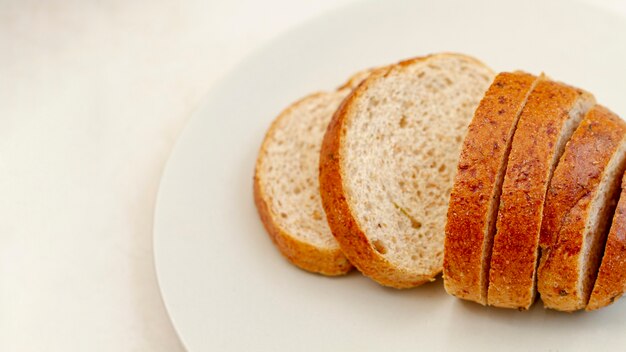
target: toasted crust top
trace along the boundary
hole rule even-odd
[[[510,149],[510,144],[522,109],[538,78],[532,75],[521,73],[501,73],[497,76],[478,107],[471,122],[462,148],[454,186],[451,193],[447,219],[444,249],[444,281],[447,292],[458,297],[483,304],[487,304],[487,285],[491,246],[501,183]]]
[[[528,309],[535,300],[535,271],[538,255],[537,251],[545,194],[560,152],[556,145],[564,131],[570,112],[586,92],[553,81],[542,81],[537,86],[529,98],[520,118],[513,142],[502,189],[497,222],[497,231],[494,240],[489,278],[488,303],[495,306],[511,308]]]
[[[581,123],[581,127],[574,133],[554,173],[546,199],[541,231],[540,244],[542,249],[546,249],[554,243],[560,229],[571,220],[569,211],[583,200],[588,201],[600,182],[603,170],[621,141],[626,125],[623,121],[603,107],[596,105],[587,115]]]
[[[596,105],[586,116],[568,144],[553,177],[547,197],[541,233],[541,244],[543,251],[538,276],[538,288],[545,306],[568,311],[585,308],[587,298],[578,288],[582,273],[582,253],[584,238],[590,217],[596,215],[591,213],[592,201],[600,190],[599,187],[608,165],[622,143],[626,134],[626,123],[605,108]]]

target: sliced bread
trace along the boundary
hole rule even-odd
[[[321,144],[325,132],[334,112],[351,90],[370,74],[368,70],[358,73],[336,91],[312,94],[291,105],[278,116],[269,129],[262,144],[257,160],[254,179],[254,197],[257,208],[265,228],[284,256],[295,265],[305,270],[326,275],[339,275],[347,273],[352,267],[332,235],[322,206],[319,191],[318,169]]]
[[[493,78],[492,70],[473,58],[455,54],[439,54],[426,57],[413,59],[374,72],[345,100],[334,116],[324,139],[320,161],[320,186],[323,204],[332,231],[349,260],[363,273],[383,285],[399,288],[412,287],[432,280],[442,270],[444,229],[449,196],[456,170],[461,144],[474,111]]]
[[[616,300],[623,295],[626,290],[626,177],[622,178],[621,193],[615,212],[607,239],[601,264],[597,276],[586,310],[593,310],[601,308],[611,304]]]
[[[585,114],[595,102],[593,96],[583,91],[558,83],[546,80],[539,83],[531,94],[521,114],[513,140],[503,183],[496,226],[497,230],[494,239],[489,274],[488,305],[506,308],[528,309],[533,303],[536,295],[535,283],[539,241],[545,195],[554,170],[567,142]]]
[[[450,198],[445,233],[443,272],[445,288],[448,293],[462,299],[470,300],[487,305],[487,289],[491,249],[494,233],[501,188],[513,137],[520,114],[531,92],[541,78],[529,74],[519,73],[501,73],[497,76],[478,107],[471,122],[463,144],[456,175]]]
[[[590,296],[600,263],[608,230],[619,192],[619,187],[626,164],[626,123],[602,106],[595,106],[585,117],[568,144],[556,170],[547,197],[541,234],[542,256],[538,272],[538,290],[546,307],[565,311],[572,311],[585,308]],[[603,276],[600,287],[607,276]]]

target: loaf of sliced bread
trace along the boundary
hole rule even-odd
[[[554,170],[567,142],[585,114],[595,102],[593,96],[581,90],[548,80],[539,82],[531,94],[521,114],[513,140],[503,183],[496,226],[497,230],[494,239],[489,274],[488,305],[506,308],[528,309],[533,303],[536,295],[535,283],[539,241],[543,210],[546,192]]]
[[[337,108],[354,87],[370,74],[368,70],[358,73],[336,91],[312,94],[291,105],[278,116],[269,129],[262,144],[257,160],[254,179],[254,196],[256,205],[264,226],[284,256],[295,265],[305,270],[326,275],[341,275],[349,271],[352,267],[332,235],[322,206],[319,191],[319,159],[322,140],[328,124]]]
[[[513,137],[521,112],[531,92],[541,78],[525,73],[501,73],[497,76],[478,107],[471,122],[463,144],[456,175],[450,198],[445,231],[443,275],[445,288],[448,293],[460,298],[477,302],[483,305],[487,304],[487,289],[491,249],[494,233],[501,188]]]
[[[432,280],[442,270],[444,229],[449,196],[456,170],[461,144],[474,111],[494,77],[491,70],[473,58],[455,54],[439,54],[426,57],[413,59],[374,72],[346,99],[336,113],[324,138],[320,160],[320,187],[323,205],[332,231],[349,260],[363,273],[383,285],[399,288],[413,287]]]
[[[592,292],[586,310],[595,310],[611,304],[616,300],[623,295],[626,290],[626,176],[622,180],[620,197],[614,215],[606,243],[602,260]]]
[[[590,296],[600,263],[608,230],[619,192],[620,184],[626,165],[626,123],[602,106],[595,106],[585,117],[568,144],[556,170],[547,197],[541,234],[542,256],[538,272],[538,290],[546,307],[565,311],[572,311],[585,308]]]

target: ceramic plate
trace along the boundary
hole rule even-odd
[[[589,4],[569,1],[363,1],[323,16],[290,31],[252,55],[215,86],[178,141],[162,179],[155,215],[155,256],[158,278],[167,309],[184,344],[190,351],[324,351],[471,350],[551,351],[623,349],[626,343],[626,299],[598,312],[567,314],[544,310],[540,302],[528,312],[501,310],[463,302],[445,294],[441,280],[413,289],[400,291],[381,287],[356,272],[341,278],[328,278],[298,270],[281,257],[264,230],[253,205],[252,178],[256,155],[267,127],[285,106],[310,92],[333,89],[358,70],[435,52],[463,52],[477,57],[498,71],[522,69],[537,74],[544,71],[552,77],[592,91],[600,102],[626,117],[626,18]]]

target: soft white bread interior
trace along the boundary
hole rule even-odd
[[[474,111],[495,75],[488,67],[473,58],[456,54],[438,54],[410,60],[376,71],[351,93],[336,113],[325,136],[320,159],[320,181],[323,204],[332,230],[347,257],[361,272],[384,285],[399,288],[412,287],[431,280],[442,270],[444,229],[450,191],[455,174],[461,145]]]
[[[312,94],[296,102],[283,111],[273,123],[267,133],[258,156],[254,180],[255,201],[262,220],[268,232],[280,250],[292,263],[305,270],[328,275],[340,275],[349,271],[352,267],[341,251],[328,226],[321,202],[319,191],[318,169],[321,143],[328,124],[337,108],[354,87],[369,75],[369,71],[363,71],[356,74],[345,84],[336,91]]]

